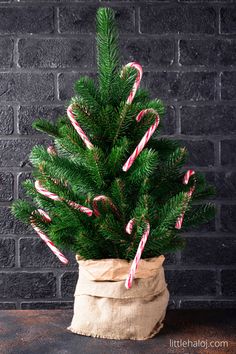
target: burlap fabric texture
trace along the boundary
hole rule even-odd
[[[119,259],[87,260],[83,260],[76,256],[79,267],[79,277],[75,292],[74,309],[74,313],[71,325],[68,329],[75,333],[88,336],[113,339],[125,339],[144,340],[155,336],[163,326],[162,322],[165,316],[169,295],[165,279],[163,266],[164,256],[146,259],[140,261],[133,283],[132,288],[128,290],[125,287],[125,280],[130,269],[131,263],[125,260]]]

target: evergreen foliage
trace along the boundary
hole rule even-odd
[[[127,106],[126,101],[136,79],[136,72],[133,68],[126,69],[121,76],[118,48],[118,36],[114,20],[114,12],[107,8],[100,8],[97,13],[97,38],[98,84],[88,77],[82,77],[75,85],[76,94],[71,101],[75,117],[94,145],[93,149],[87,148],[66,116],[59,118],[55,124],[42,119],[35,121],[34,127],[38,130],[52,136],[57,154],[49,154],[44,146],[34,146],[29,159],[34,167],[33,176],[49,191],[57,194],[64,201],[54,201],[38,193],[32,181],[28,180],[23,184],[31,201],[16,201],[13,205],[12,210],[15,216],[25,222],[30,224],[30,216],[39,208],[45,210],[53,220],[48,223],[35,213],[34,221],[43,230],[58,247],[69,249],[79,254],[86,259],[114,258],[133,259],[146,225],[146,219],[150,222],[151,231],[143,253],[143,258],[156,256],[174,251],[184,245],[180,231],[175,228],[176,219],[186,210],[182,229],[205,222],[214,216],[214,207],[210,204],[200,204],[201,200],[212,195],[213,191],[199,172],[191,178],[187,186],[182,183],[184,173],[183,166],[186,162],[187,152],[185,148],[181,148],[176,141],[166,139],[156,136],[151,139],[128,172],[123,172],[121,168],[154,120],[153,114],[147,114],[139,124],[135,119],[141,109],[154,108],[162,120],[164,113],[164,106],[160,100],[150,100],[148,92],[142,89],[138,90],[132,103]],[[93,209],[93,199],[99,195],[104,195],[110,198],[116,209],[112,208],[106,203],[98,202],[100,216],[88,216],[68,205],[67,199]],[[131,236],[124,229],[131,218],[136,219]],[[195,181],[196,188],[190,201],[186,199],[186,193]],[[197,200],[198,206],[191,207]]]

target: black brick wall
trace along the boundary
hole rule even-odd
[[[72,254],[70,264],[65,268],[29,227],[24,226],[13,218],[8,209],[13,199],[25,197],[20,183],[30,175],[31,167],[27,158],[30,151],[35,144],[44,143],[48,140],[31,128],[32,121],[39,116],[52,120],[65,111],[65,106],[72,93],[73,82],[83,73],[94,75],[96,71],[95,52],[95,13],[98,6],[103,4],[116,8],[121,38],[121,51],[125,63],[134,59],[142,64],[145,72],[142,85],[149,88],[153,96],[162,98],[168,107],[164,125],[164,134],[175,137],[183,142],[190,150],[189,166],[206,173],[208,180],[216,185],[217,193],[215,200],[217,211],[215,220],[183,235],[187,242],[186,250],[167,257],[165,266],[168,285],[171,293],[170,307],[183,308],[236,307],[236,240],[235,236],[236,222],[236,99],[236,2],[224,0],[132,1],[28,0],[0,1],[0,295],[0,309],[59,308],[67,308],[72,306],[74,288],[77,277],[77,267]]]

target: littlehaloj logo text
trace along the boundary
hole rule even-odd
[[[178,340],[170,339],[170,347],[174,348],[178,348],[182,347],[185,348],[189,347],[196,348],[202,348],[206,349],[211,348],[227,348],[228,346],[228,341],[211,341],[206,339],[204,340],[199,339],[197,340],[181,340],[183,339]]]

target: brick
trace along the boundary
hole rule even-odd
[[[220,9],[221,33],[228,34],[235,34],[236,32],[236,8],[234,7],[229,7],[227,8],[222,8]]]
[[[76,5],[78,6],[63,7],[59,9],[59,29],[60,33],[95,33],[96,27],[95,19],[98,6],[86,6]],[[133,5],[128,7],[118,7],[120,8],[113,7],[113,10],[115,10],[115,18],[117,22],[119,33],[131,33],[134,31],[135,11]]]
[[[20,261],[21,267],[30,268],[44,268],[57,267],[55,268],[61,267],[65,267],[46,245],[41,239],[37,238],[21,238],[20,241]],[[77,268],[77,264],[75,260],[75,256],[73,254],[63,251],[63,253],[69,260],[68,266]]]
[[[15,266],[15,240],[10,238],[5,238],[7,239],[0,238],[0,267],[3,268],[11,268]]]
[[[25,302],[21,303],[21,309],[24,310],[29,310],[42,309],[46,310],[63,309],[73,309],[73,302],[71,301],[56,301],[52,302]],[[1,303],[0,305],[1,306]],[[1,310],[1,307],[0,308]]]
[[[164,266],[167,265],[172,264],[176,264],[177,262],[177,254],[175,253],[168,253],[170,254],[166,254],[165,257]]]
[[[33,101],[54,101],[54,77],[52,73],[42,73],[38,74],[34,73],[0,73],[0,101],[20,101],[24,102]]]
[[[5,234],[14,233],[14,218],[10,211],[11,210],[7,207],[0,207],[0,234]]]
[[[180,308],[183,309],[229,309],[236,308],[236,301],[232,300],[218,299],[220,300],[199,300],[195,299],[197,300],[181,300],[180,303]]]
[[[2,207],[4,206],[0,207],[0,234],[29,234],[33,232],[31,226],[27,226],[16,219],[11,212],[11,211],[9,207]]]
[[[5,167],[16,167],[16,166],[20,167],[31,166],[30,162],[29,161],[29,155],[33,147],[38,144],[44,144],[49,143],[49,140],[43,139],[34,139],[26,140],[20,139],[16,139],[14,140],[4,140],[0,141],[0,166]]]
[[[221,164],[224,166],[234,166],[236,162],[236,154],[231,152],[236,151],[236,140],[223,140],[221,143]]]
[[[46,119],[49,121],[54,122],[61,116],[65,115],[66,110],[64,106],[21,106],[18,112],[18,130],[21,135],[34,135],[43,134],[38,131],[37,130],[32,128],[32,124],[36,119],[41,118]]]
[[[3,298],[13,299],[14,298],[37,299],[38,298],[42,299],[47,298],[51,298],[56,296],[56,278],[52,272],[44,273],[37,273],[17,272],[13,273],[7,272],[9,273],[0,273],[0,297]]]
[[[220,212],[221,220],[221,231],[227,232],[231,232],[235,233],[236,227],[236,205],[221,205],[221,214]]]
[[[235,275],[236,269],[232,270],[222,270],[221,273],[222,292],[222,295],[227,296],[234,296],[235,298],[236,292],[236,288]]]
[[[214,100],[216,97],[216,73],[194,72],[179,73],[175,72],[150,72],[144,75],[143,81],[146,87],[150,90],[152,95],[158,94],[158,98],[167,99],[182,100],[201,101]]]
[[[164,116],[161,121],[160,126],[160,133],[163,134],[174,134],[176,131],[176,115],[175,108],[172,106],[167,106],[166,108],[166,112]]]
[[[0,172],[0,201],[11,201],[13,198],[13,186],[14,182],[13,175],[10,173]]]
[[[203,106],[199,107],[195,106],[187,106],[181,107],[181,133],[188,135],[212,135],[235,134],[236,130],[235,122],[236,106],[230,106],[219,105],[215,106]]]
[[[96,74],[87,72],[86,73],[74,72],[67,72],[59,74],[58,78],[59,94],[59,99],[61,100],[65,100],[69,99],[73,96],[75,95],[74,86],[76,81],[80,79],[80,78],[84,76],[88,76],[95,80],[96,78]]]
[[[12,67],[13,63],[13,56],[14,42],[12,39],[6,38],[0,38],[0,68],[8,68]]]
[[[189,141],[184,140],[181,145],[185,146],[187,149],[189,153],[189,158],[187,162],[189,166],[197,166],[210,167],[214,165],[214,145],[212,142],[205,140],[193,141],[187,140]]]
[[[236,173],[231,171],[226,172],[218,173],[217,172],[215,179],[216,194],[217,198],[233,199],[236,198]]]
[[[165,272],[167,284],[168,284],[168,288],[172,296],[193,295],[195,296],[200,295],[215,295],[216,291],[216,277],[214,271],[206,270],[166,270]]]
[[[28,7],[2,7],[0,14],[0,34],[12,34],[19,33],[23,34],[28,33],[52,33],[54,29],[53,20],[53,8],[51,7],[38,6],[34,7],[26,6]]]
[[[221,75],[221,99],[226,100],[234,100],[234,99],[236,95],[236,72],[223,72]]]
[[[0,135],[10,135],[13,133],[14,127],[14,112],[12,107],[8,106],[0,106]]]
[[[19,42],[19,66],[25,68],[69,68],[78,67],[85,69],[92,66],[94,61],[93,44],[90,40],[64,38],[62,39],[37,39],[33,38],[31,39],[21,39]]]
[[[144,68],[155,68],[160,66],[164,66],[168,67],[172,65],[174,61],[174,41],[163,39],[138,38],[133,39],[132,37],[128,39],[122,39],[122,46],[121,51],[123,62],[127,62],[136,61],[140,62]]]
[[[78,272],[68,272],[64,273],[61,279],[61,293],[63,298],[67,298],[68,297],[72,298],[74,294],[75,289],[78,277]]]
[[[201,40],[180,40],[179,47],[180,45],[180,64],[183,65],[195,66],[197,65],[213,67],[219,65],[223,66],[227,66],[234,65],[236,60],[236,41],[229,39],[215,40],[203,39]]]
[[[17,180],[18,178],[17,184],[18,182],[18,198],[21,199],[29,199],[31,198],[27,196],[23,186],[22,183],[27,179],[33,179],[32,174],[31,172],[23,172],[19,174]]]
[[[167,33],[201,33],[212,34],[216,32],[217,24],[217,15],[216,11],[213,7],[191,6],[181,6],[177,5],[167,6],[149,6],[147,5],[140,8],[140,20],[141,32],[144,33],[158,34]]]
[[[16,305],[15,303],[7,302],[1,302],[0,305],[0,310],[12,310],[16,309]]]
[[[205,265],[209,264],[218,265],[231,265],[236,264],[236,238],[228,238],[224,237],[220,238],[210,237],[203,237],[192,237],[186,239],[186,247],[182,252],[181,263],[188,265],[198,265],[200,264]]]

